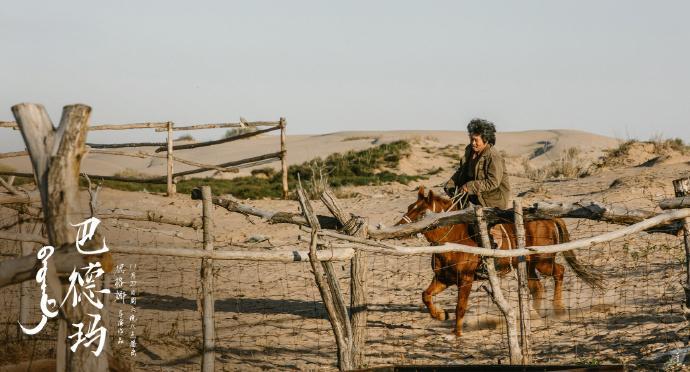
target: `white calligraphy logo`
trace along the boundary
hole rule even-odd
[[[68,298],[72,296],[71,306],[76,307],[84,297],[92,305],[100,310],[104,307],[97,294],[110,294],[110,289],[96,290],[96,278],[101,277],[104,273],[100,262],[91,263],[87,266],[79,269],[75,267],[69,277],[70,284],[64,299],[58,307],[56,299],[49,299],[46,290],[46,278],[48,274],[48,260],[53,254],[55,250],[53,246],[45,246],[38,251],[37,258],[42,261],[42,266],[36,274],[36,281],[41,284],[41,290],[42,294],[40,304],[42,315],[41,320],[36,327],[29,329],[20,324],[23,333],[30,335],[36,334],[43,329],[48,319],[57,316],[60,307],[64,305]],[[71,325],[77,328],[77,332],[67,337],[71,339],[76,338],[75,343],[70,347],[74,353],[79,346],[89,347],[94,341],[98,340],[97,349],[93,353],[98,357],[103,349],[107,328],[98,325],[101,319],[100,314],[87,314],[93,318],[85,335],[83,331],[84,327],[82,322]],[[92,239],[100,222],[99,218],[91,217],[83,222],[73,226],[78,227],[76,243],[76,247],[79,253],[85,255],[101,254],[109,251],[103,239],[103,248],[92,251],[85,251],[80,248],[88,241]],[[78,271],[86,270],[83,277]],[[48,307],[55,308],[54,312]]]
[[[36,275],[36,282],[41,283],[41,291],[42,293],[40,303],[42,314],[41,320],[35,328],[31,329],[27,329],[20,323],[20,327],[25,334],[32,335],[36,334],[42,330],[46,323],[48,318],[53,318],[58,315],[58,310],[52,311],[48,310],[48,306],[56,307],[56,299],[49,299],[46,290],[47,286],[46,283],[46,279],[48,268],[48,264],[47,260],[51,257],[54,251],[54,247],[50,246],[45,246],[40,249],[37,255],[37,259],[42,260],[42,267],[38,271]]]

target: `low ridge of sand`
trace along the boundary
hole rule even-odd
[[[453,146],[449,151],[460,152],[468,142],[467,134],[463,131],[434,131],[410,130],[408,131],[349,131],[315,135],[287,135],[288,164],[299,164],[319,157],[324,158],[330,154],[363,149],[398,140],[410,140],[429,150]],[[559,157],[562,152],[572,147],[577,147],[590,160],[600,157],[605,149],[617,146],[620,141],[612,138],[574,130],[535,130],[516,132],[498,132],[497,137],[497,148],[504,151],[510,158],[528,159],[537,166],[541,166]],[[250,139],[194,149],[176,151],[175,156],[200,163],[217,164],[279,151],[279,140],[277,136],[269,135],[261,135]],[[123,172],[155,176],[166,175],[166,160],[162,158],[139,158],[92,153],[87,155],[82,164],[82,171],[91,174],[108,176]],[[2,159],[0,163],[13,168],[20,172],[31,172],[31,166],[28,157],[22,157]],[[224,173],[216,176],[228,178],[250,174],[251,168],[244,168],[238,173]],[[151,147],[118,149],[118,151],[151,153],[156,149]],[[176,162],[175,171],[186,171],[194,167]],[[217,175],[214,171],[194,175],[200,177]],[[279,168],[279,162],[260,165]],[[403,166],[403,171],[412,171]],[[436,167],[443,165],[436,163]]]

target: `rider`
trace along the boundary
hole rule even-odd
[[[457,197],[466,193],[470,202],[476,205],[507,209],[510,197],[510,184],[505,168],[505,161],[499,152],[494,147],[496,140],[495,127],[492,122],[482,119],[472,119],[467,126],[470,143],[465,149],[464,154],[456,171],[443,188],[450,197]]]

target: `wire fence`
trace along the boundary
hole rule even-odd
[[[541,306],[530,311],[533,363],[582,364],[665,362],[670,350],[684,350],[690,335],[682,308],[684,300],[685,254],[682,239],[672,235],[640,233],[575,251],[579,260],[602,271],[606,280],[603,291],[592,289],[575,276],[559,254],[556,262],[566,267],[563,296],[564,312],[553,307],[554,283],[550,277],[540,277],[546,292]],[[216,366],[222,370],[280,369],[336,369],[336,345],[325,309],[308,263],[292,263],[215,260],[214,265],[216,349]],[[485,282],[478,280],[474,282],[461,338],[452,334],[454,319],[442,321],[431,319],[421,299],[421,293],[433,277],[430,254],[399,256],[371,253],[368,257],[368,303],[366,365],[401,364],[508,364],[505,322],[501,313],[481,288]],[[108,332],[114,353],[138,370],[199,370],[201,361],[200,259],[148,255],[114,254],[115,261],[124,270],[122,288],[136,287],[136,305],[111,295],[107,298]],[[21,284],[0,288],[2,357],[0,363],[8,364],[27,359],[26,349],[33,360],[54,358],[57,327],[52,321],[38,336],[26,337],[18,333]],[[163,226],[152,222],[105,220],[103,235],[119,238],[108,243],[150,248],[179,247],[202,249],[200,231]],[[618,229],[619,225],[580,219],[566,219],[572,240],[594,236]],[[349,303],[350,261],[337,261],[334,265],[346,303]],[[434,302],[453,315],[457,299],[457,288],[452,287],[438,295]],[[517,282],[513,271],[502,277],[502,288],[510,302],[517,308]],[[34,305],[28,318],[37,321],[40,316],[37,283],[30,281],[29,302]],[[18,242],[0,240],[0,253],[5,259],[18,256],[21,249]],[[17,231],[15,211],[2,208],[0,224],[7,231]],[[402,245],[420,246],[426,242],[421,236],[396,241]],[[131,346],[129,314],[135,315],[136,347]],[[118,343],[118,322],[124,318],[124,342]],[[105,287],[116,288],[116,273],[109,273]],[[218,242],[216,250],[231,249]],[[129,283],[133,271],[135,284]],[[254,250],[268,249],[259,245]]]

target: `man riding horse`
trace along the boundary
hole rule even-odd
[[[464,154],[456,171],[446,183],[444,187],[445,192],[453,199],[464,199],[475,205],[504,209],[508,208],[511,189],[508,175],[505,170],[505,160],[495,148],[496,140],[496,131],[495,126],[492,122],[482,119],[472,119],[467,127],[470,143],[466,146]],[[499,225],[491,229],[491,237],[495,245],[500,246],[503,238],[507,238]]]
[[[427,212],[440,213],[466,208],[466,201],[485,207],[507,209],[510,196],[510,187],[503,157],[495,150],[495,128],[493,123],[480,119],[473,119],[468,126],[470,140],[457,171],[445,185],[445,190],[453,199],[444,198],[430,190],[427,195],[423,186],[418,189],[417,200],[408,206],[408,211],[397,224],[411,223],[424,217]],[[448,319],[448,312],[434,304],[433,297],[450,286],[457,285],[458,289],[454,334],[460,336],[472,286],[474,279],[482,279],[485,274],[480,255],[458,251],[431,254],[431,262],[434,275],[430,284],[422,293],[422,299],[432,317],[439,320]],[[535,310],[540,311],[545,292],[541,279],[544,275],[554,279],[553,304],[554,313],[562,314],[565,309],[562,297],[565,267],[555,261],[556,253],[537,253],[526,256],[528,286],[532,295]],[[569,234],[564,221],[558,218],[551,220],[526,221],[525,226],[525,245],[530,246],[540,246],[558,244],[569,241]],[[440,226],[423,233],[427,240],[434,245],[449,243],[477,246],[479,240],[467,223],[445,226]],[[594,288],[603,288],[603,275],[581,264],[573,251],[560,252],[569,266],[581,280]],[[512,223],[497,224],[490,232],[494,241],[493,247],[500,249],[514,249],[516,240],[516,230]],[[495,259],[499,275],[508,271],[519,262],[517,257]]]

